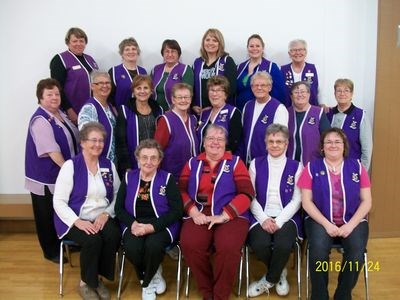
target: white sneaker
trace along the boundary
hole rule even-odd
[[[264,292],[268,294],[269,294],[269,289],[273,287],[274,285],[273,283],[269,283],[266,279],[265,275],[258,281],[256,281],[250,284],[248,294],[249,292],[249,297],[255,297],[260,295],[264,293]]]
[[[142,300],[155,300],[156,298],[156,296],[155,287],[150,285],[147,287],[143,287],[142,290]]]
[[[280,281],[276,284],[276,291],[279,296],[284,296],[288,295],[289,291],[289,285],[286,277],[287,275],[287,270],[285,267],[282,272],[280,277]]]
[[[162,276],[162,268],[161,263],[157,271],[148,285],[154,287],[157,294],[161,294],[165,292],[166,290],[166,282],[164,278]]]

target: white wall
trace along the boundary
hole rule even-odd
[[[239,1],[231,0],[206,0],[198,1],[168,0],[137,1],[73,0],[66,1],[54,0],[1,0],[0,5],[0,35],[2,39],[0,62],[2,69],[0,95],[0,134],[2,142],[0,148],[0,194],[15,194],[24,193],[24,149],[28,120],[38,105],[35,96],[36,83],[41,79],[49,76],[49,62],[55,53],[65,50],[64,37],[69,27],[78,26],[85,30],[90,40],[85,52],[94,56],[101,68],[106,69],[121,62],[117,50],[120,40],[132,35],[137,39],[142,50],[141,63],[149,70],[156,64],[161,62],[160,49],[162,41],[167,38],[177,39],[183,49],[182,62],[190,64],[198,56],[202,35],[210,27],[219,28],[225,36],[226,49],[238,64],[246,58],[246,42],[249,35],[259,32],[266,43],[266,57],[280,65],[288,62],[287,47],[288,41],[295,38],[305,38],[309,44],[308,61],[316,64],[320,81],[320,100],[332,106],[335,102],[333,95],[333,82],[340,77],[351,78],[355,83],[354,103],[366,109],[372,120],[374,103],[377,27],[377,0],[268,0]]]

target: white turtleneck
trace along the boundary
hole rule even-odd
[[[283,207],[280,195],[280,187],[283,171],[287,160],[285,153],[280,156],[275,158],[269,155],[267,156],[268,162],[269,177],[268,180],[268,186],[266,194],[268,200],[264,209],[257,200],[257,198],[254,198],[250,208],[257,221],[261,224],[268,218],[275,218],[276,223],[280,228],[300,209],[301,203],[301,194],[299,189],[297,186],[297,182],[300,176],[302,169],[301,163],[295,175],[294,193],[291,201],[284,207]],[[255,162],[253,159],[249,168],[250,177],[254,188],[255,188],[256,171],[255,166]],[[259,176],[263,176],[263,174],[258,174]]]

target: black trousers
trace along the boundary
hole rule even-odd
[[[147,287],[157,270],[165,255],[165,250],[171,242],[168,232],[165,230],[144,236],[138,237],[132,234],[129,228],[124,233],[123,238],[123,242],[126,255],[129,260],[134,266],[139,280],[143,280],[142,287]]]
[[[35,221],[37,236],[45,258],[49,259],[53,258],[58,257],[59,253],[59,248],[60,242],[56,233],[54,223],[54,219],[53,196],[50,192],[47,186],[45,186],[45,195],[42,196],[31,193],[32,204]]]
[[[74,226],[68,232],[65,237],[77,243],[81,246],[80,257],[81,278],[86,284],[92,288],[98,288],[98,276],[100,275],[110,280],[114,280],[116,253],[120,246],[121,234],[120,228],[117,221],[110,217],[102,230],[96,234],[88,234]]]

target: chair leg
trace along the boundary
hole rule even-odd
[[[309,288],[310,278],[309,261],[309,249],[307,245],[306,254],[306,299],[308,300],[309,298]]]
[[[298,294],[298,299],[300,300],[301,298],[301,248],[300,244],[296,241],[296,254],[297,260],[297,276]]]
[[[119,275],[119,281],[117,295],[117,299],[119,300],[121,296],[122,285],[124,269],[125,257],[125,253],[123,250],[122,254],[120,270]]]
[[[64,244],[62,240],[61,239],[60,246],[60,251],[59,270],[59,295],[62,296],[63,296],[63,262],[63,248]]]
[[[178,256],[177,269],[176,292],[176,300],[179,300],[180,298],[180,294],[181,276],[181,272],[182,254],[181,249],[179,245],[176,245],[176,246],[178,250]]]
[[[241,256],[239,265],[238,276],[238,287],[237,294],[239,298],[241,294],[242,279],[243,265],[243,264],[245,253],[244,245],[241,250]]]
[[[189,292],[190,276],[190,269],[188,266],[186,270],[186,275],[185,290],[185,297],[188,297],[189,296]]]
[[[368,266],[368,262],[367,253],[365,250],[364,255],[364,272],[365,286],[366,300],[369,300],[369,281]]]
[[[249,248],[247,245],[245,248],[245,257],[246,279],[246,299],[249,299]]]

